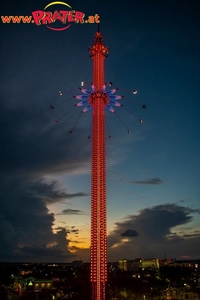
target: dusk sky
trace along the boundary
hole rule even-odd
[[[105,82],[113,82],[113,87],[119,88],[116,94],[125,96],[120,101],[124,107],[116,107],[117,115],[106,110],[107,201],[108,261],[117,261],[122,258],[133,259],[138,257],[153,258],[200,259],[200,56],[200,0],[183,1],[175,0],[107,0],[68,0],[67,4],[71,6],[73,10],[85,13],[86,17],[99,14],[100,28],[105,40],[105,45],[109,47],[109,55],[105,62]],[[98,24],[72,24],[67,30],[59,31],[51,30],[44,25],[28,24],[5,24],[0,20],[1,33],[0,80],[1,122],[0,179],[0,261],[69,262],[79,259],[89,262],[90,232],[91,171],[91,139],[87,139],[91,132],[91,110],[80,115],[82,108],[73,106],[79,101],[72,96],[80,94],[81,81],[85,81],[85,87],[89,90],[92,79],[92,60],[88,55],[88,48],[92,43]],[[0,5],[1,16],[31,16],[31,12],[44,9],[49,2],[45,0],[28,1],[23,5],[19,2],[12,0]],[[69,9],[63,5],[55,5],[48,8],[52,12],[56,9]],[[62,25],[59,20],[51,26],[58,27]],[[133,90],[138,90],[137,94],[133,95]],[[56,108],[51,110],[50,104]],[[146,103],[146,109],[141,108]],[[73,129],[73,134],[67,133]],[[64,92],[61,97],[59,91]]]

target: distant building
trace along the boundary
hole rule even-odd
[[[20,297],[21,295],[23,290],[39,292],[45,289],[52,289],[52,287],[53,281],[51,280],[43,279],[45,280],[39,279],[35,279],[34,277],[30,277],[26,279],[24,279],[20,277],[15,277],[14,286],[14,290],[17,291],[18,291]]]
[[[27,279],[26,280],[26,284],[27,288],[31,288],[31,286],[33,290],[41,291],[43,289],[52,289],[52,285],[53,281],[52,280],[44,279],[36,279],[32,277],[31,277]]]
[[[119,260],[119,269],[127,271],[127,260],[126,259],[123,259]]]
[[[119,260],[119,269],[122,269],[126,271],[137,271],[140,269],[145,269],[149,268],[153,270],[158,270],[160,266],[159,263],[159,259],[157,258],[149,259],[137,258],[133,260],[129,260],[123,259]]]
[[[141,265],[142,269],[148,268],[155,269],[159,269],[160,265],[159,267],[159,259],[157,258],[153,258],[155,259],[142,259],[141,261]]]

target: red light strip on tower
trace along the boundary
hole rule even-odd
[[[93,129],[92,134],[92,194],[91,205],[92,209],[91,214],[91,273],[92,295],[92,300],[106,300],[107,269],[107,258],[106,254],[107,250],[106,225],[106,185],[105,162],[105,112],[104,112],[106,104],[100,92],[102,87],[104,84],[104,67],[105,51],[107,51],[102,40],[101,33],[97,32],[94,45],[90,49],[93,60],[93,85],[96,87],[97,91],[92,100],[93,113],[92,118]]]

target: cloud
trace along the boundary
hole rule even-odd
[[[193,215],[200,213],[199,209],[194,209],[178,205],[178,204],[167,203],[165,204],[143,209],[136,215],[127,215],[122,221],[115,224],[115,229],[108,235],[108,252],[109,258],[113,258],[117,260],[124,256],[123,253],[126,253],[128,259],[132,259],[136,257],[163,257],[164,253],[167,252],[169,256],[173,253],[173,257],[181,257],[185,255],[193,257],[198,255],[197,249],[200,247],[200,230],[194,231],[191,228],[181,233],[176,230],[177,226],[185,226],[193,221]],[[137,240],[130,237],[137,236]]]
[[[36,195],[41,199],[47,204],[55,203],[56,202],[60,202],[60,201],[74,198],[79,197],[83,197],[87,196],[87,194],[82,192],[70,194],[63,190],[59,184],[58,181],[54,180],[53,180],[46,182],[45,183],[45,179],[42,178],[42,179],[35,181],[34,182],[30,184],[30,188],[29,190],[32,195]]]
[[[70,250],[77,255],[76,256],[76,257],[81,259],[85,262],[89,262],[90,260],[90,250],[91,249],[87,248],[78,247],[74,245],[70,247]]]
[[[66,135],[67,131],[73,123],[75,115],[77,116],[77,112],[71,113],[70,118],[65,118],[55,126],[53,117],[49,109],[49,102],[51,102],[51,92],[44,95],[45,92],[39,84],[34,90],[29,82],[30,93],[24,91],[19,79],[13,80],[9,78],[11,86],[5,93],[5,88],[0,91],[6,94],[1,100],[2,116],[0,120],[0,125],[2,130],[1,143],[2,143],[0,161],[0,166],[2,171],[0,175],[0,205],[1,209],[0,224],[0,261],[24,261],[31,260],[44,261],[44,259],[62,261],[70,261],[74,256],[70,253],[67,238],[68,233],[65,228],[59,227],[57,233],[51,232],[55,222],[55,215],[49,212],[48,207],[51,204],[69,201],[70,199],[86,197],[88,194],[83,191],[70,192],[62,187],[58,181],[54,179],[50,180],[47,178],[56,178],[64,174],[69,174],[82,173],[86,174],[90,172],[90,143],[85,143],[88,139],[84,133],[84,126],[76,128],[76,134],[72,135]],[[66,107],[56,111],[56,114],[61,115],[69,109]],[[66,221],[62,227],[67,227],[68,223],[66,219]],[[80,146],[84,141],[84,148]],[[25,81],[25,75],[23,77]]]
[[[183,237],[185,238],[191,238],[196,237],[200,238],[200,232],[196,233],[184,234]]]
[[[120,174],[114,171],[110,171],[110,173],[114,176],[115,180],[119,181],[119,182],[132,184],[145,185],[156,185],[161,184],[164,182],[158,177],[154,177],[149,179],[139,180],[134,180],[127,178],[127,177]]]
[[[185,203],[185,200],[180,199],[182,200],[177,201],[177,204],[181,203]]]
[[[126,237],[137,237],[138,235],[138,234],[135,230],[129,229],[128,228],[125,232],[121,233],[121,236]]]
[[[52,227],[54,224],[55,219],[53,214],[49,212],[46,204],[52,202],[60,201],[66,197],[67,197],[67,193],[62,190],[56,182],[48,184],[40,180],[36,183],[35,179],[32,186],[30,181],[25,180],[22,182],[16,179],[12,179],[8,183],[6,179],[3,186],[2,184],[0,202],[1,207],[0,226],[0,237],[1,241],[0,250],[0,255],[1,261],[36,261],[43,261],[51,258],[54,261],[64,261],[69,260],[74,256],[68,251],[67,230],[61,227],[57,228],[57,233],[52,233]],[[12,189],[7,188],[11,185]]]
[[[70,232],[78,234],[80,230],[78,229],[72,229],[74,230],[70,230]]]
[[[8,90],[7,100],[1,102],[1,107],[3,112],[0,122],[2,133],[1,140],[2,144],[1,151],[1,166],[4,171],[4,176],[8,176],[22,178],[26,177],[33,178],[40,178],[49,174],[61,174],[65,172],[81,173],[90,171],[90,143],[85,143],[86,135],[84,132],[84,126],[76,128],[76,132],[70,136],[66,134],[72,125],[77,115],[77,111],[70,113],[70,118],[63,118],[61,122],[55,126],[53,116],[49,110],[49,102],[51,98],[48,96],[43,102],[42,90],[34,92],[34,95],[30,94],[24,96],[22,91],[20,95],[16,92],[15,100],[13,103],[13,97]],[[60,107],[55,113],[59,116],[68,111],[69,107]],[[84,143],[84,147],[79,146]],[[18,105],[15,104],[18,99]],[[39,94],[41,91],[41,97]],[[72,102],[71,107],[73,107]]]
[[[38,245],[26,246],[22,247],[18,250],[18,254],[23,255],[27,260],[32,261],[36,261],[41,260],[41,256],[43,259],[43,261],[50,262],[48,261],[53,261],[60,262],[64,261],[67,259],[73,259],[73,255],[68,251],[67,250],[68,245],[68,241],[66,238],[67,234],[65,229],[63,229],[59,231],[54,235],[54,242],[49,244],[43,244],[39,246]]]
[[[64,210],[57,215],[81,215],[85,214],[83,211],[74,209],[66,209]]]
[[[149,179],[145,180],[135,181],[130,181],[130,183],[136,184],[149,185],[153,185],[162,184],[163,182],[162,180],[156,177],[156,178]]]

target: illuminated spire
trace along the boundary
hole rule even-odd
[[[115,94],[117,88],[106,91],[106,85],[104,79],[104,61],[108,54],[108,47],[104,46],[104,41],[101,33],[98,27],[93,44],[89,49],[89,55],[93,60],[93,82],[91,85],[91,90],[80,88],[82,95],[73,96],[81,101],[74,105],[84,107],[82,112],[85,112],[92,108],[92,156],[91,201],[91,249],[90,253],[91,269],[90,275],[92,300],[107,300],[107,241],[106,218],[106,166],[105,143],[105,108],[114,113],[115,113],[113,106],[121,106],[123,105],[116,101],[124,97]]]

